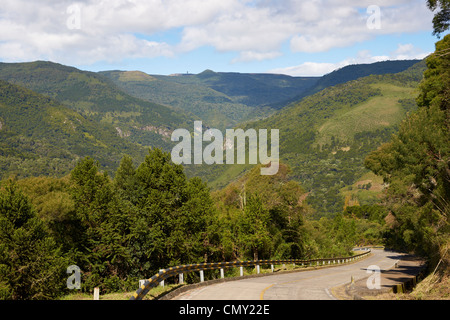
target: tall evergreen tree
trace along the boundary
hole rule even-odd
[[[118,195],[113,192],[113,185],[107,174],[99,172],[99,163],[88,157],[79,162],[70,174],[73,182],[72,196],[76,206],[75,213],[80,222],[79,238],[77,239],[78,259],[77,263],[82,270],[85,277],[82,282],[87,290],[97,286],[107,290],[118,290],[118,282],[125,279],[131,267],[130,252],[128,246],[130,239],[130,230],[133,223],[133,216],[129,216],[125,206],[123,206]]]
[[[0,299],[29,300],[54,298],[61,293],[65,285],[65,271],[68,266],[68,262],[62,255],[55,241],[49,235],[43,223],[36,215],[28,198],[23,195],[14,182],[9,182],[0,194]]]
[[[133,262],[138,268],[138,274],[142,277],[148,277],[160,268],[186,263],[203,262],[213,251],[208,236],[208,229],[215,217],[213,205],[207,185],[198,178],[189,179],[184,175],[183,167],[172,162],[169,154],[157,149],[150,149],[144,161],[135,170],[129,158],[124,158],[115,176],[114,183],[122,195],[135,217],[130,230],[130,246]]]

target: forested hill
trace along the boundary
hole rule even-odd
[[[415,93],[422,78],[425,67],[424,62],[419,62],[403,72],[396,74],[374,75],[327,88],[294,104],[286,107],[274,115],[263,120],[247,123],[242,129],[280,129],[280,158],[292,168],[291,176],[302,184],[309,192],[308,201],[316,211],[315,216],[332,216],[337,212],[341,212],[344,206],[345,194],[362,204],[373,204],[376,200],[377,190],[380,191],[381,185],[374,186],[362,194],[351,188],[369,172],[364,166],[364,159],[368,153],[387,141],[397,131],[399,123],[404,119],[407,113],[416,109]],[[236,166],[219,166],[207,168],[188,168],[189,174],[197,174],[203,170],[203,175],[214,187],[221,187],[237,177],[250,167],[244,165]]]
[[[194,120],[187,115],[172,108],[133,97],[116,87],[111,81],[97,73],[84,71],[52,62],[37,61],[28,63],[0,63],[0,79],[19,85],[56,100],[98,123],[107,123],[114,126],[118,134],[128,140],[146,146],[158,147],[168,150],[168,142],[172,130],[191,124]]]
[[[206,70],[198,74],[175,74],[170,76],[149,74],[138,71],[105,71],[99,73],[110,79],[119,87],[134,97],[174,107],[194,115],[208,126],[221,129],[229,128],[243,122],[265,118],[289,104],[328,87],[373,74],[397,73],[406,70],[419,60],[405,60],[403,61],[386,61],[369,64],[362,64],[347,66],[321,77],[297,77],[279,74],[256,73],[217,72],[210,70]]]
[[[333,214],[342,210],[345,200],[343,192],[364,176],[368,171],[364,166],[364,159],[370,151],[377,149],[381,144],[389,140],[392,134],[397,132],[398,126],[408,113],[416,109],[415,96],[425,68],[425,63],[421,61],[403,72],[395,74],[373,75],[327,88],[292,105],[283,109],[275,115],[265,120],[248,124],[247,128],[278,128],[280,132],[280,155],[293,169],[292,175],[310,190],[309,202],[315,207],[319,216]],[[364,195],[364,198],[354,199],[363,204],[376,202],[376,197]]]
[[[160,75],[151,75],[137,71],[107,71],[99,73],[111,79],[117,86],[135,97],[175,107],[195,115],[198,120],[202,120],[210,127],[222,129],[233,127],[240,122],[268,116],[275,111],[270,105],[290,99],[314,85],[318,79],[317,77],[291,77],[286,75],[266,74],[223,73],[206,70],[199,74],[181,74],[168,76]],[[260,106],[268,106],[264,108]]]
[[[138,72],[115,72],[93,73],[54,63],[38,61],[30,63],[0,63],[0,78],[34,91],[17,90],[21,95],[33,98],[40,112],[47,112],[46,99],[68,113],[70,108],[76,111],[70,116],[80,118],[86,128],[81,130],[84,136],[72,135],[68,138],[64,135],[71,126],[58,130],[53,130],[54,123],[46,124],[52,133],[42,134],[41,129],[45,123],[36,124],[34,118],[28,113],[1,113],[4,129],[16,117],[14,131],[20,141],[19,149],[11,147],[16,143],[9,138],[4,140],[3,165],[7,173],[15,172],[21,176],[45,174],[52,172],[65,172],[74,165],[68,161],[84,155],[96,155],[103,168],[116,169],[121,154],[130,154],[137,159],[143,159],[135,153],[143,146],[157,147],[170,151],[170,132],[177,128],[191,128],[194,120],[200,120],[195,116],[188,116],[190,112],[204,115],[209,121],[205,125],[218,122],[223,124],[222,128],[232,123],[244,120],[243,109],[248,115],[257,108],[265,120],[250,123],[246,126],[277,128],[281,131],[281,155],[294,170],[293,176],[311,190],[310,199],[323,214],[341,208],[343,200],[340,188],[350,185],[363,173],[361,164],[363,156],[387,139],[406,112],[414,108],[410,93],[417,85],[424,68],[423,61],[400,73],[369,77],[328,88],[286,107],[272,117],[268,117],[275,109],[267,113],[256,105],[262,101],[247,102],[262,92],[279,92],[276,99],[313,87],[314,83],[323,83],[328,85],[375,70],[376,65],[381,68],[379,72],[397,71],[409,65],[411,61],[386,62],[368,65],[346,67],[322,78],[298,78],[279,75],[219,73],[208,70],[197,75],[157,76]],[[189,176],[198,175],[208,180],[213,187],[225,186],[244,170],[238,166],[221,168],[206,166],[186,167]],[[56,141],[51,145],[66,155],[52,158],[52,162],[59,161],[58,169],[50,169],[46,166],[39,166],[35,160],[47,162],[48,156],[41,149],[24,147],[25,139],[37,139],[46,145],[52,139]],[[193,105],[192,109],[185,112],[160,104],[168,97]],[[9,92],[6,96],[10,101],[4,105],[14,109],[21,99]],[[156,103],[144,100],[143,91],[161,99]],[[206,109],[194,103],[200,101],[208,101]],[[330,196],[324,200],[325,189]],[[358,163],[355,168],[351,160]]]
[[[55,100],[19,86],[0,80],[0,178],[8,178],[11,174],[18,178],[41,175],[60,176],[68,174],[73,168],[78,160],[87,156],[95,157],[100,163],[104,170],[113,170],[117,167],[124,153],[131,155],[137,159],[143,159],[145,152],[144,147],[130,142],[120,137],[113,125],[100,123],[79,114]]]
[[[280,104],[274,106],[274,107],[281,108],[290,103],[294,103],[305,97],[318,92],[328,87],[333,86],[364,77],[372,75],[394,74],[402,72],[420,62],[420,60],[396,60],[394,61],[383,61],[366,64],[356,64],[345,66],[323,76],[311,87],[299,93],[295,97]]]

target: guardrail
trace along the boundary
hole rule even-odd
[[[327,265],[347,263],[361,258],[371,253],[371,249],[367,249],[366,252],[356,255],[347,257],[325,258],[305,260],[295,259],[267,260],[234,261],[230,262],[205,263],[182,265],[165,269],[161,269],[159,273],[156,274],[149,279],[144,281],[144,282],[129,300],[141,300],[149,291],[151,289],[159,285],[163,281],[168,278],[188,272],[193,272],[200,271],[202,275],[204,270],[222,270],[227,268],[256,266],[259,274],[259,266],[264,265],[271,265],[273,270],[273,264],[296,264],[314,266]],[[221,276],[223,279],[223,271],[221,271]],[[201,276],[201,281],[203,281],[203,277]]]

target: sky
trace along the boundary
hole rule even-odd
[[[78,1],[62,0],[0,0],[0,62],[26,62],[38,60],[51,61],[89,71],[122,70],[138,70],[150,74],[199,73],[207,69],[218,72],[275,73],[297,76],[320,76],[349,64],[368,63],[386,60],[421,59],[431,53],[438,38],[432,35],[432,23],[433,13],[426,7],[426,0],[171,0],[82,0]]]

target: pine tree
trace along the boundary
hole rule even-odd
[[[24,196],[15,183],[10,181],[0,193],[0,299],[26,300],[45,299],[51,299],[61,294],[65,284],[64,278],[68,262],[62,255],[56,243],[49,235],[43,223],[36,215],[28,198]]]

